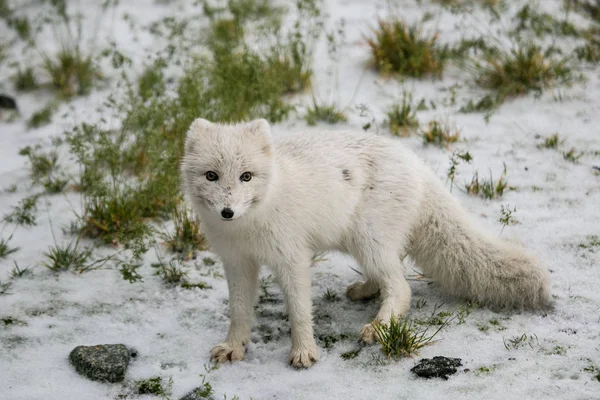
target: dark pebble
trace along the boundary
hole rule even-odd
[[[438,377],[447,380],[449,375],[451,375],[457,372],[457,368],[462,365],[460,358],[449,358],[441,356],[437,356],[432,359],[421,359],[417,365],[410,370],[419,377],[428,378],[433,378]]]

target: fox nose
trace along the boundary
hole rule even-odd
[[[221,212],[222,217],[226,219],[231,219],[234,215],[234,211],[229,208],[224,208]]]

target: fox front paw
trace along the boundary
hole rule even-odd
[[[375,343],[378,339],[376,330],[373,326],[372,324],[367,324],[365,325],[364,325],[360,333],[359,340],[361,342],[369,345]]]
[[[312,347],[304,347],[292,348],[289,358],[290,365],[296,368],[310,368],[318,359],[318,352],[315,345]]]
[[[244,358],[245,350],[244,346],[241,344],[235,344],[226,342],[222,342],[215,346],[211,351],[211,360],[221,363],[229,361],[239,361]]]

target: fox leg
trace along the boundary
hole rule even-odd
[[[253,262],[247,261],[224,259],[223,262],[229,290],[229,300],[230,324],[227,336],[225,340],[214,347],[211,352],[211,359],[219,362],[243,360],[245,352],[245,344],[249,342],[252,325],[254,309],[253,308],[257,298],[258,288],[258,283],[259,265]]]
[[[404,267],[397,246],[382,246],[383,240],[373,240],[369,242],[364,239],[355,241],[364,245],[353,248],[352,254],[361,265],[369,280],[359,286],[360,294],[375,294],[375,287],[380,291],[382,300],[380,308],[373,323],[389,323],[390,317],[399,318],[405,316],[410,309],[411,291],[410,287],[404,276]],[[360,340],[368,344],[373,343],[378,337],[372,323],[363,326],[360,335]],[[348,288],[349,296],[353,285]]]
[[[379,286],[375,280],[371,279],[367,279],[366,281],[362,282],[361,281],[355,282],[348,286],[346,292],[347,297],[354,301],[374,299],[380,295],[380,290]]]
[[[312,306],[310,274],[311,257],[307,254],[305,255],[292,254],[275,267],[275,275],[284,295],[291,326],[291,333],[292,347],[289,358],[290,365],[299,368],[308,368],[318,360],[318,353],[313,331],[312,318]]]

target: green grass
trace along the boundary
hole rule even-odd
[[[575,148],[571,148],[571,149],[562,153],[564,159],[570,162],[574,163],[578,163],[579,159],[585,154],[582,152],[577,152]]]
[[[460,136],[460,132],[457,128],[453,128],[448,124],[444,124],[436,120],[431,121],[426,129],[422,131],[423,140],[425,144],[431,144],[436,145],[440,147],[448,147],[449,144],[454,143],[458,141]]]
[[[565,143],[565,139],[561,139],[559,133],[555,133],[545,138],[543,143],[541,147],[549,149],[558,149],[559,146],[564,144]]]
[[[94,63],[91,56],[82,54],[79,46],[69,47],[65,45],[57,54],[52,57],[46,54],[43,55],[43,68],[50,78],[51,83],[57,92],[64,98],[70,98],[76,96],[85,95],[89,93],[95,81],[99,79],[101,75]]]
[[[389,357],[393,357],[397,358],[410,356],[414,354],[418,355],[420,349],[429,344],[446,324],[442,324],[434,333],[428,335],[428,330],[416,327],[412,321],[405,319],[403,320],[392,317],[388,324],[382,323],[373,323],[378,339],[381,344],[383,352]]]
[[[517,25],[513,32],[516,35],[520,35],[526,32],[533,32],[537,37],[541,37],[545,35],[579,37],[581,34],[575,25],[566,19],[557,19],[551,14],[537,11],[532,4],[526,4],[517,12],[516,16]]]
[[[11,269],[10,274],[11,279],[15,279],[23,277],[32,274],[32,272],[33,268],[31,267],[20,268],[17,262],[15,260],[14,262],[14,267]]]
[[[153,96],[160,96],[165,90],[165,82],[164,69],[166,66],[166,61],[161,58],[157,58],[151,65],[147,66],[138,81],[138,89],[140,97],[144,100],[146,100]]]
[[[82,225],[81,235],[90,238],[98,238],[109,244],[126,243],[136,238],[145,236],[150,232],[149,228],[145,223],[143,209],[144,205],[140,202],[148,201],[140,195],[141,191],[138,187],[121,189],[117,186],[107,185],[83,196],[83,212],[80,217]]]
[[[170,251],[182,254],[183,259],[187,259],[193,256],[196,251],[207,250],[207,245],[206,240],[199,230],[199,220],[191,216],[189,211],[185,208],[180,206],[175,207],[171,215],[171,219],[174,224],[174,232],[166,232],[161,234],[161,237]]]
[[[160,377],[153,377],[148,379],[138,380],[135,381],[135,390],[136,394],[143,395],[150,395],[157,396],[164,399],[168,399],[170,398],[173,382],[172,377],[166,380]]]
[[[9,246],[9,243],[12,238],[12,236],[11,235],[8,239],[2,238],[0,240],[0,258],[5,258],[9,255],[14,253],[21,249],[19,248],[21,247],[13,247]]]
[[[336,302],[340,300],[340,298],[338,294],[334,291],[330,290],[332,289],[327,288],[323,295],[323,299],[328,302]]]
[[[507,191],[508,185],[506,179],[506,168],[504,168],[503,172],[498,180],[495,180],[492,175],[491,170],[489,179],[480,179],[477,171],[470,182],[465,185],[466,192],[470,195],[481,197],[485,199],[494,199],[502,197],[506,189]]]
[[[405,76],[420,78],[427,76],[441,76],[449,55],[448,49],[438,44],[438,36],[436,32],[430,35],[423,34],[422,30],[417,24],[409,25],[397,19],[379,20],[377,27],[373,29],[372,36],[367,39],[374,67],[382,74],[397,74]]]
[[[88,248],[81,248],[78,239],[63,245],[53,245],[45,252],[43,254],[46,260],[40,264],[56,273],[71,271],[80,273],[88,271],[98,266],[96,262],[91,262],[92,251]]]
[[[11,294],[10,290],[12,286],[12,284],[9,280],[9,282],[4,282],[0,281],[0,295],[6,295]]]
[[[565,0],[565,5],[570,8],[575,9],[594,21],[600,23],[600,2],[597,0]]]
[[[515,222],[513,215],[516,211],[516,207],[515,207],[511,210],[509,205],[505,206],[501,204],[501,214],[498,220],[502,225],[502,229],[500,233],[502,233],[505,227],[511,224],[514,224]]]
[[[159,259],[160,262],[152,264],[152,267],[156,269],[155,274],[161,277],[161,278],[166,284],[171,286],[175,285],[179,285],[185,282],[187,277],[187,271],[183,270],[183,265],[177,259],[173,259],[166,263],[163,260]]]
[[[46,153],[39,152],[41,145],[33,147],[30,146],[20,149],[19,155],[27,157],[30,163],[31,167],[30,175],[34,183],[43,185],[47,193],[57,193],[62,192],[68,183],[68,179],[61,170],[58,160],[58,151],[54,149]]]
[[[24,92],[34,90],[39,88],[39,84],[33,68],[27,67],[24,69],[18,68],[15,77],[13,78],[15,87],[18,91],[22,91]]]
[[[470,163],[473,158],[469,152],[460,152],[455,150],[450,157],[450,166],[448,170],[447,175],[448,180],[450,180],[451,184],[450,191],[452,190],[455,178],[456,178],[457,172],[456,168],[461,162]]]
[[[420,125],[416,115],[416,107],[412,102],[412,95],[405,92],[402,99],[402,103],[395,103],[386,112],[387,116],[386,123],[392,134],[399,136],[408,136],[412,130],[416,129]]]
[[[313,104],[307,111],[305,118],[306,121],[309,126],[313,126],[317,124],[317,122],[323,122],[329,124],[334,124],[347,121],[347,117],[344,115],[343,111],[338,110],[334,104],[327,105],[318,104],[313,100]]]
[[[525,334],[514,336],[508,339],[503,338],[504,345],[507,350],[515,350],[527,346],[533,348],[538,341],[537,336],[533,335],[529,335]]]
[[[54,112],[54,106],[51,104],[46,105],[46,106],[32,114],[27,123],[27,127],[31,129],[35,129],[49,124],[52,122],[52,116]]]
[[[596,235],[591,235],[587,236],[587,241],[579,244],[577,248],[583,249],[587,249],[593,251],[596,247],[600,247],[600,236]]]
[[[22,226],[34,226],[37,224],[36,217],[37,206],[37,202],[39,198],[39,194],[35,194],[21,200],[18,205],[12,207],[12,211],[4,215],[2,221]]]
[[[345,360],[350,360],[355,358],[359,355],[360,351],[361,350],[353,350],[341,354],[341,358]]]
[[[471,107],[465,109],[490,109],[501,103],[507,99],[531,93],[540,95],[544,90],[565,84],[571,83],[574,79],[574,75],[565,58],[558,60],[545,52],[539,46],[530,43],[520,45],[509,51],[498,49],[492,52],[486,52],[480,61],[475,64],[475,82],[483,88],[495,91],[495,96],[482,99]]]

